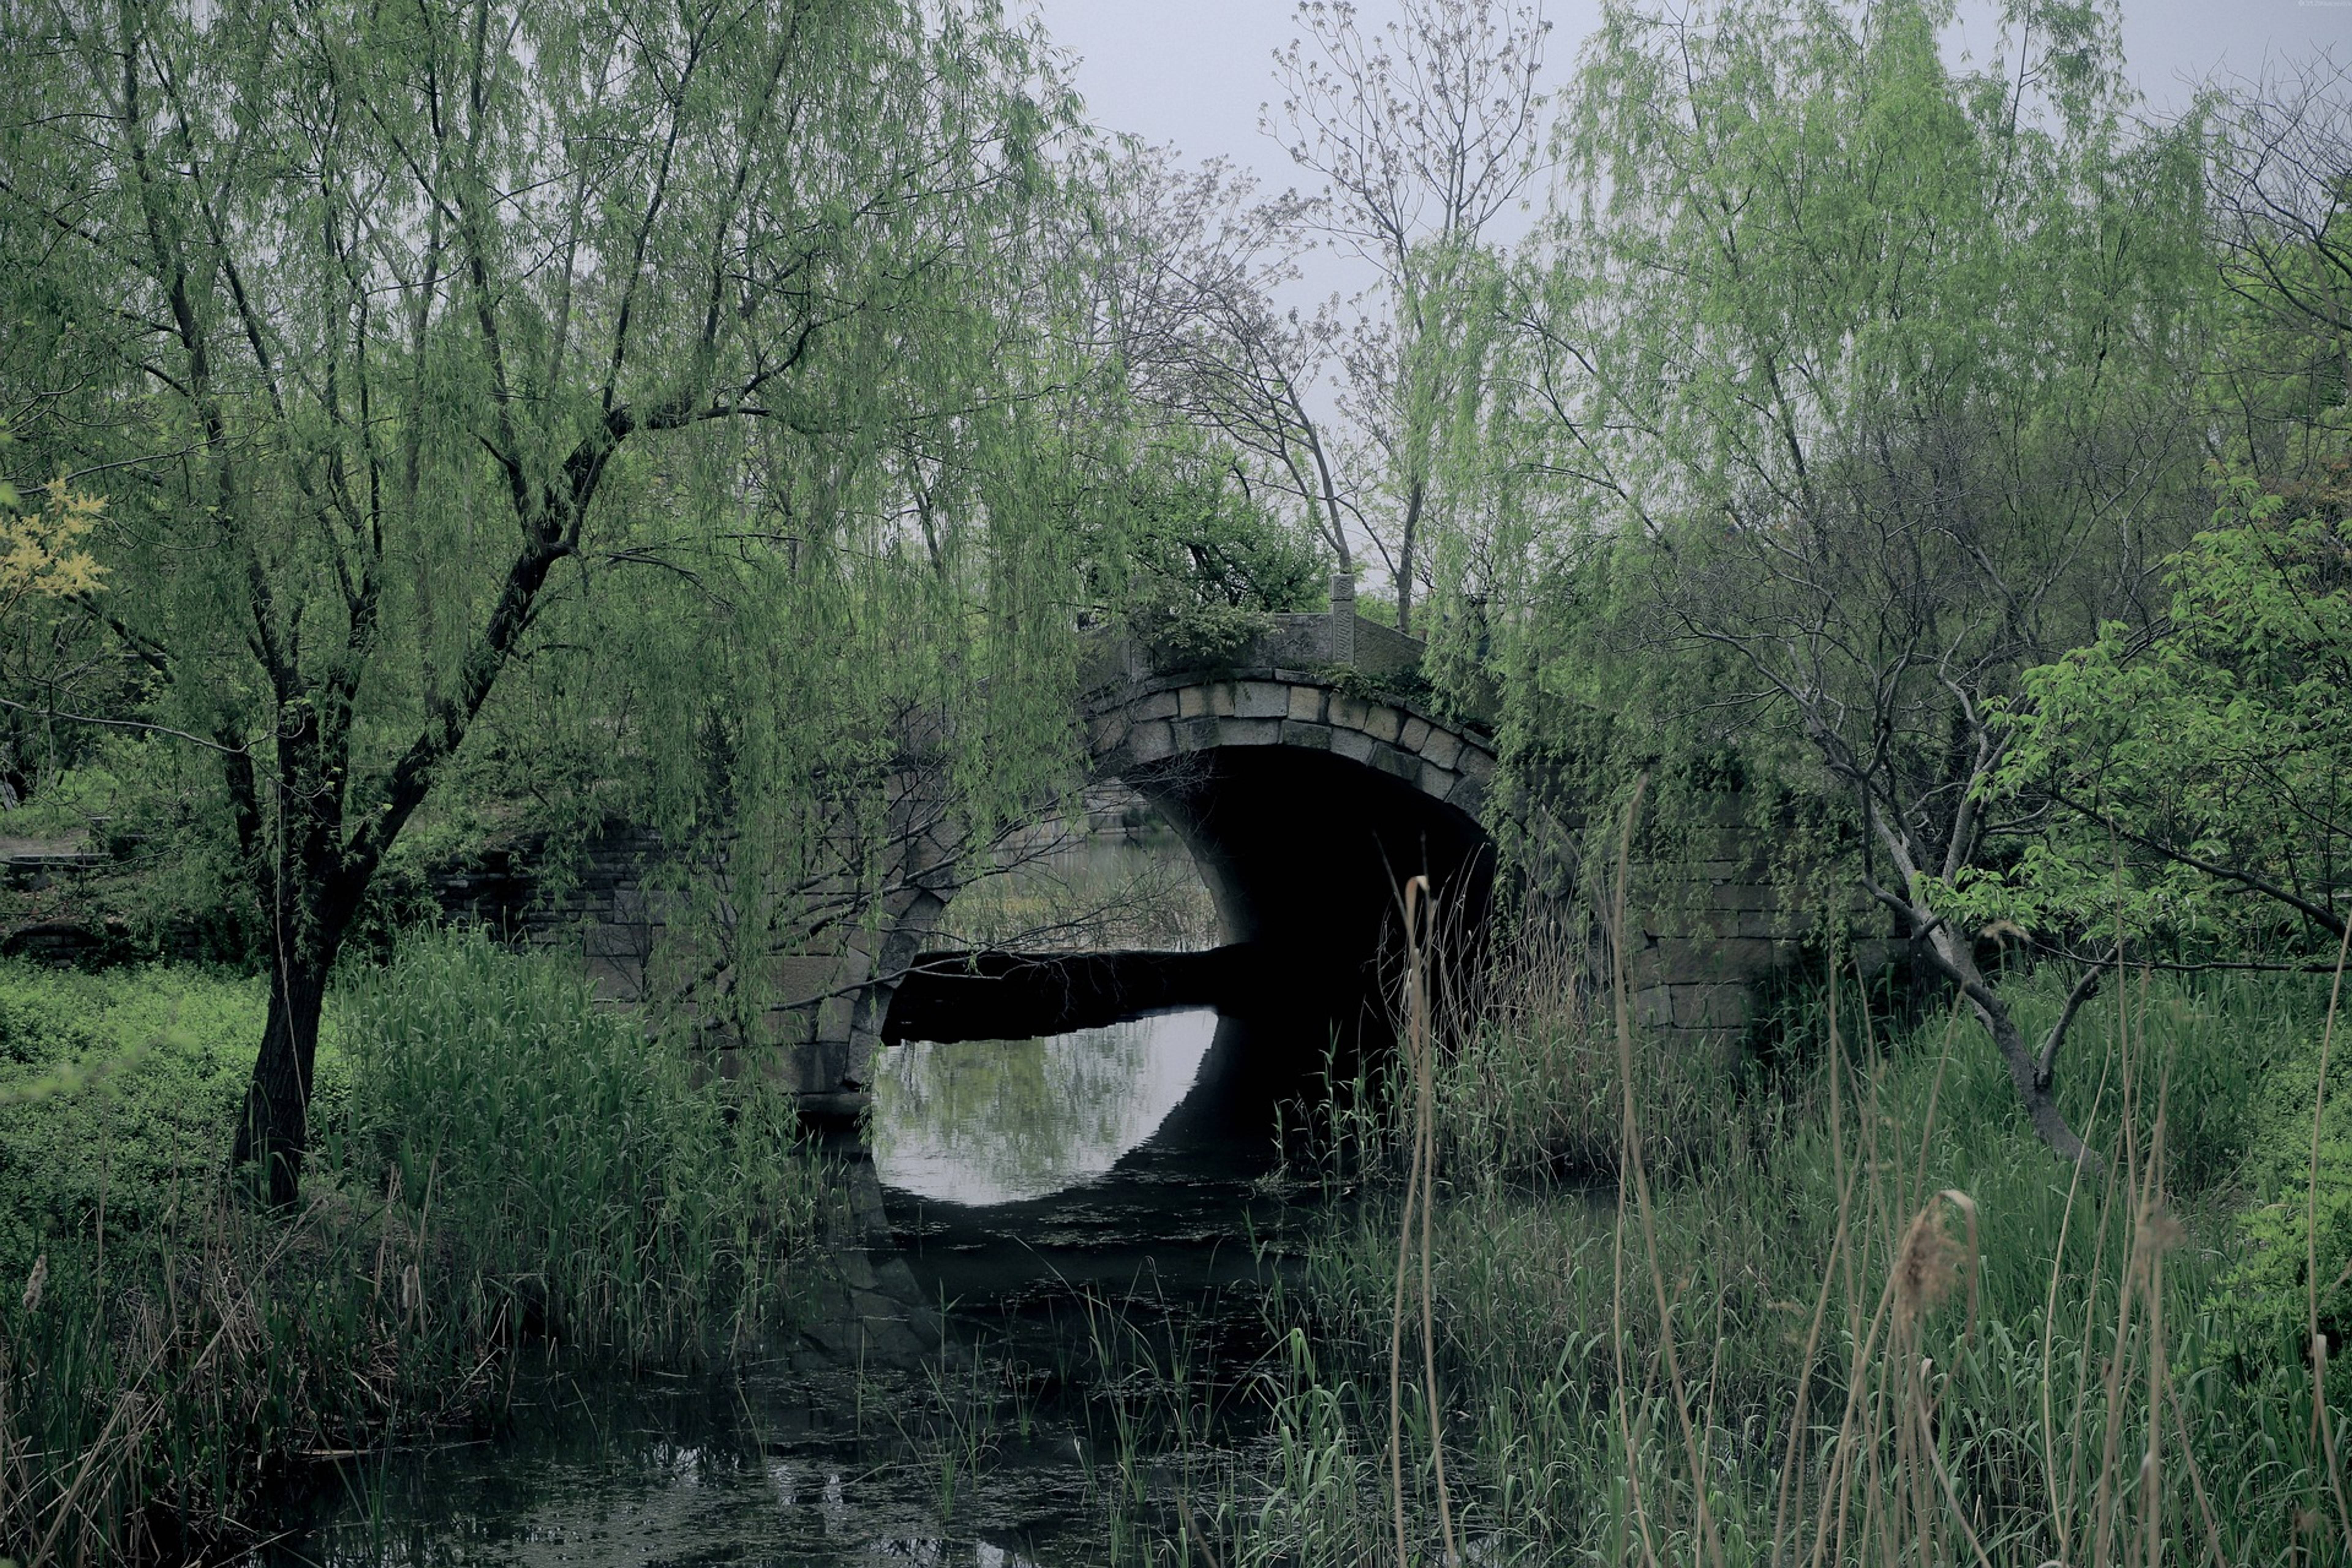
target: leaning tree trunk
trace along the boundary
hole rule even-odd
[[[2101,1163],[2100,1158],[2084,1144],[2070,1127],[2055,1102],[2054,1089],[2041,1080],[2036,1058],[2004,1003],[1995,994],[1983,1002],[1971,994],[1970,1001],[1990,1032],[2036,1134],[2062,1162],[2071,1165]]]
[[[1963,940],[1953,933],[1948,922],[1926,943],[1937,963],[1956,984],[1991,1036],[2035,1133],[2058,1159],[2068,1165],[2101,1165],[2104,1162],[2074,1131],[2057,1105],[2054,1089],[2042,1071],[2042,1058],[2054,1058],[2058,1035],[2072,1020],[2075,1006],[2071,1003],[2039,1057],[2024,1037],[2006,1002],[1983,976]]]

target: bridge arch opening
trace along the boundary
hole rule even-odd
[[[1368,1010],[1377,1016],[1392,976],[1383,973],[1382,957],[1397,951],[1402,882],[1424,874],[1457,922],[1474,928],[1482,921],[1492,893],[1493,845],[1476,819],[1394,775],[1327,751],[1276,745],[1215,748],[1130,770],[1123,776],[1168,819],[1187,846],[1216,904],[1226,942],[1255,954],[1266,994],[1247,999],[1261,1011],[1345,1022]]]
[[[1226,679],[1183,679],[1129,683],[1097,699],[1088,716],[1092,772],[1134,787],[1174,826],[1214,900],[1223,944],[1208,953],[1048,955],[923,953],[878,1008],[880,1040],[990,1037],[1010,1018],[1041,1017],[1076,1027],[1187,1002],[1308,1026],[1316,1038],[1336,1025],[1345,1046],[1381,1032],[1393,974],[1383,973],[1383,956],[1396,951],[1402,882],[1426,874],[1458,931],[1475,934],[1492,900],[1493,844],[1475,816],[1494,760],[1485,737],[1401,703],[1352,695],[1327,675],[1270,670]]]
[[[1229,678],[1130,679],[1099,691],[1087,712],[1090,773],[1131,787],[1173,828],[1215,908],[1221,944],[1207,951],[1032,953],[914,949],[915,932],[899,932],[906,965],[877,1010],[873,1058],[875,1157],[886,1181],[930,1200],[1013,1212],[1087,1174],[1088,1158],[1153,1185],[1253,1176],[1273,1133],[1296,1125],[1280,1108],[1325,1097],[1327,1068],[1342,1079],[1389,1043],[1406,878],[1427,875],[1460,943],[1477,942],[1493,893],[1494,845],[1476,816],[1495,757],[1486,737],[1402,703],[1360,696],[1329,675],[1269,669]],[[1139,1139],[1106,1131],[1149,1100]],[[921,924],[932,930],[951,905],[934,901]]]

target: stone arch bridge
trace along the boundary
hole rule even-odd
[[[1483,919],[1496,869],[1494,842],[1482,822],[1497,764],[1493,731],[1480,717],[1451,721],[1407,697],[1423,645],[1356,614],[1351,582],[1336,579],[1330,613],[1278,616],[1248,645],[1211,664],[1129,638],[1104,637],[1090,649],[1082,684],[1089,773],[1138,790],[1174,826],[1214,900],[1227,954],[1252,953],[1314,1004],[1360,996],[1393,920],[1402,879],[1423,872],[1469,921]],[[780,995],[755,1046],[813,1111],[850,1110],[876,1046],[905,1034],[908,986],[967,871],[967,848],[952,821],[921,821],[919,791],[898,803],[911,816],[873,919],[770,964]],[[1695,1042],[1719,1044],[1745,1020],[1753,982],[1787,963],[1810,921],[1780,909],[1758,842],[1727,815],[1717,842],[1680,863],[1643,868],[1654,896],[1633,961],[1641,1018]],[[520,941],[580,952],[604,993],[624,999],[647,994],[663,928],[662,898],[644,887],[651,840],[625,831],[595,842],[562,897],[542,897],[520,855],[446,880],[442,900],[457,913],[484,916]]]
[[[1278,616],[1247,646],[1209,665],[1131,638],[1106,638],[1091,649],[1082,682],[1088,774],[1119,781],[1146,797],[1182,838],[1213,899],[1227,952],[1244,948],[1297,988],[1344,996],[1378,952],[1402,877],[1424,872],[1460,907],[1483,919],[1495,868],[1492,841],[1479,820],[1496,761],[1492,731],[1481,721],[1452,722],[1396,689],[1418,668],[1423,645],[1356,614],[1351,581],[1337,579],[1331,613]],[[835,953],[811,955],[793,987],[807,997],[778,1008],[780,1042],[793,1049],[803,1094],[820,1099],[861,1078],[868,1053],[894,1032],[894,1008],[957,888],[952,842],[928,845],[937,867],[886,896],[879,928],[851,936]]]
[[[1144,794],[1183,837],[1214,900],[1228,954],[1257,952],[1286,985],[1360,986],[1404,876],[1425,871],[1474,915],[1489,898],[1495,846],[1482,824],[1497,764],[1492,734],[1477,719],[1453,722],[1406,698],[1423,646],[1355,613],[1350,584],[1339,582],[1331,613],[1276,616],[1259,637],[1212,666],[1130,640],[1104,637],[1091,647],[1082,699],[1090,772]],[[816,1110],[848,1109],[844,1094],[923,986],[906,984],[961,883],[968,858],[951,823],[924,817],[918,788],[898,802],[908,818],[873,921],[833,926],[838,935],[769,963],[780,999],[749,1045]],[[1676,859],[1636,865],[1633,974],[1640,1019],[1696,1046],[1720,1046],[1748,1016],[1754,983],[1788,965],[1813,921],[1810,911],[1786,910],[1766,866],[1768,846],[1727,799],[1721,825],[1684,844]],[[666,989],[679,960],[665,953],[665,895],[649,889],[648,866],[662,851],[648,834],[622,827],[593,840],[560,886],[542,876],[531,844],[494,846],[435,878],[436,892],[453,917],[482,920],[511,941],[578,953],[604,994],[624,1001]],[[0,954],[94,964],[128,952],[129,932],[76,914],[80,880],[103,869],[105,858],[82,845],[0,841]]]
[[[1497,762],[1491,730],[1476,720],[1452,722],[1408,696],[1423,645],[1356,614],[1352,582],[1338,578],[1330,613],[1275,616],[1252,642],[1211,664],[1131,638],[1103,636],[1087,649],[1080,688],[1090,781],[1116,780],[1145,796],[1188,847],[1215,905],[1225,953],[1246,949],[1300,983],[1343,992],[1380,948],[1402,877],[1426,872],[1459,907],[1482,915],[1494,875],[1494,844],[1479,821]],[[874,917],[768,965],[780,997],[762,1029],[773,1069],[820,1110],[864,1078],[871,1051],[892,1033],[893,1006],[970,870],[959,824],[925,817],[920,789],[909,788],[893,808],[908,817]],[[626,1000],[656,990],[665,900],[646,889],[647,861],[660,851],[646,835],[623,831],[598,839],[560,896],[544,896],[523,852],[490,855],[470,872],[446,879],[442,901],[460,916],[478,916],[529,944],[578,951],[605,994]]]

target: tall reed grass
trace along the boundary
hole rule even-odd
[[[345,1113],[329,1131],[330,1160],[347,1181],[362,1181],[436,1233],[441,1275],[467,1292],[442,1307],[483,1328],[505,1319],[535,1336],[594,1345],[635,1360],[679,1357],[755,1330],[778,1302],[782,1260],[815,1230],[819,1191],[801,1144],[794,1098],[755,1071],[729,1080],[682,1041],[647,1034],[644,1018],[598,1006],[584,978],[553,961],[509,955],[478,937],[413,941],[387,969],[356,977],[342,997],[353,1084]]]
[[[150,990],[176,986],[215,1001],[211,1029],[166,1029],[125,1052],[105,1029],[51,1030],[46,1048],[23,1024],[104,1000],[86,981],[11,967],[0,978],[18,1025],[5,1148],[21,1164],[109,1126],[131,1131],[99,1184],[9,1179],[0,1196],[25,1272],[0,1291],[0,1553],[27,1565],[182,1556],[250,1535],[270,1486],[310,1465],[495,1416],[522,1345],[536,1342],[628,1363],[695,1357],[755,1330],[786,1305],[795,1257],[817,1230],[823,1183],[785,1096],[754,1076],[727,1080],[691,1045],[598,1005],[582,981],[548,960],[504,953],[479,938],[430,933],[405,942],[384,970],[353,974],[337,994],[314,1114],[318,1145],[299,1215],[259,1215],[231,1201],[219,1161],[263,998],[217,1005],[224,985],[162,973],[116,984],[115,1004],[139,1013]],[[152,1145],[177,1140],[170,1169],[157,1166]]]
[[[2339,999],[2323,981],[2126,973],[2075,1026],[2067,1110],[2107,1155],[2102,1168],[2058,1166],[2025,1128],[1990,1043],[1963,1013],[1890,1019],[1851,968],[1824,973],[1772,1070],[1665,1056],[1570,943],[1519,947],[1474,1005],[1438,1013],[1428,1055],[1408,1026],[1392,1088],[1337,1121],[1348,1169],[1394,1173],[1320,1236],[1277,1311],[1284,1353],[1258,1370],[1267,1436],[1235,1458],[1182,1528],[1162,1530],[1161,1560],[1274,1564],[1470,1562],[1730,1566],[2352,1563],[2352,1454],[2325,1308],[2352,1267],[2322,1207],[2337,1190],[2326,1087],[2344,1078]],[[1432,1365],[1412,1376],[1406,1291],[1418,1288],[1422,1226],[1431,1226]],[[2283,1080],[2301,1086],[2304,1152],[2284,1179],[2266,1110]],[[2013,975],[2027,1014],[2055,1012],[2062,990]]]

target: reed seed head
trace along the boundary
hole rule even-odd
[[[1895,1275],[1895,1307],[1902,1321],[1912,1323],[1941,1304],[1958,1282],[1965,1250],[1945,1229],[1934,1209],[1924,1209],[1911,1222],[1897,1258]]]
[[[2138,1228],[2140,1245],[2145,1252],[2153,1253],[2173,1250],[2187,1241],[2187,1230],[2181,1221],[2165,1205],[2158,1204],[2141,1216]]]

